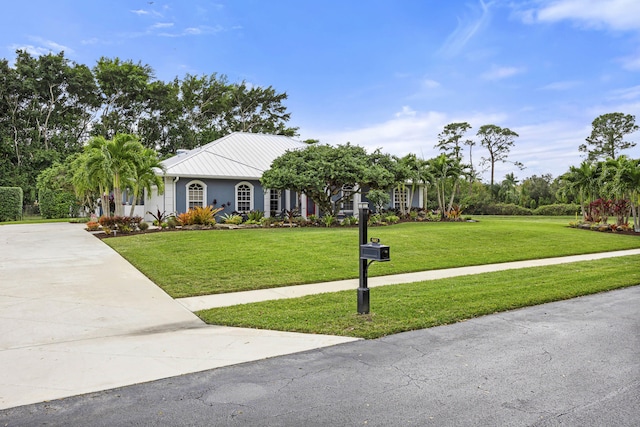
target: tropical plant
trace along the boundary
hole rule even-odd
[[[95,231],[99,230],[99,223],[95,221],[91,221],[86,223],[86,229],[89,231]]]
[[[399,222],[400,219],[397,215],[393,214],[386,214],[388,215],[384,215],[384,222],[385,222],[389,224],[394,224],[398,222]]]
[[[634,223],[634,231],[640,232],[640,159],[630,159],[625,156],[621,156],[618,163],[616,177],[616,184],[619,190],[626,196],[629,201],[629,208],[630,208]]]
[[[588,161],[583,161],[579,167],[571,166],[569,171],[560,177],[561,183],[561,192],[577,195],[580,203],[584,219],[587,220],[588,212],[588,204],[594,200],[599,188],[599,180],[602,168],[602,163],[595,163]]]
[[[253,210],[247,213],[248,221],[253,221],[257,223],[261,222],[260,221],[264,216],[264,212],[262,211],[257,210]]]
[[[215,216],[225,208],[215,208],[211,206],[205,206],[203,207],[197,206],[184,213],[180,214],[177,218],[181,225],[210,225],[216,222]]]
[[[322,217],[321,220],[325,226],[326,227],[331,227],[336,221],[336,219],[334,215],[326,215]]]
[[[74,172],[72,178],[76,194],[86,194],[89,192],[97,190],[101,200],[103,215],[110,216],[110,202],[109,198],[113,180],[113,176],[111,172],[111,160],[108,151],[106,150],[107,140],[99,135],[90,139],[83,152],[72,164]]]
[[[236,214],[225,214],[220,217],[222,223],[226,224],[230,224],[237,225],[241,224],[243,220],[241,215]]]
[[[133,202],[130,209],[130,217],[134,212],[136,201],[143,195],[145,190],[149,193],[152,191],[152,187],[156,186],[158,194],[162,194],[164,190],[164,182],[163,177],[157,174],[157,171],[166,171],[166,169],[159,159],[156,151],[148,148],[142,148],[139,152],[133,159],[133,166],[131,170],[130,185],[133,198]]]
[[[463,167],[458,160],[444,154],[442,154],[437,157],[430,160],[430,170],[435,180],[438,204],[441,218],[445,218],[452,207],[455,193],[458,185],[459,179],[463,173]],[[448,207],[447,204],[447,191],[451,192]]]
[[[166,220],[170,215],[165,212],[167,211],[162,211],[159,208],[155,214],[150,211],[145,212],[150,215],[154,218],[154,225],[160,226],[159,225],[161,224],[166,221]]]

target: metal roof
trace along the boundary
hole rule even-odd
[[[166,176],[184,176],[206,178],[241,179],[259,179],[265,171],[269,169],[273,160],[290,150],[303,149],[307,145],[287,136],[235,132],[205,145],[167,159],[162,162],[166,168]]]

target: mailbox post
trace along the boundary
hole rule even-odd
[[[379,239],[372,238],[370,242],[367,242],[368,203],[360,203],[359,206],[359,275],[358,301],[358,314],[368,314],[370,310],[370,304],[368,282],[368,269],[371,263],[375,261],[383,262],[390,260],[390,250],[389,246],[379,244]]]
[[[367,280],[367,260],[359,256],[359,277],[358,300],[358,304],[357,309],[359,314],[368,314],[370,306],[369,292]],[[361,203],[358,204],[359,210],[359,248],[367,244],[368,237],[367,236],[368,214],[368,203]]]

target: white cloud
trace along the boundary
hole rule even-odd
[[[407,106],[403,106],[401,111],[394,114],[395,118],[404,117],[415,117],[416,113],[417,112],[410,108],[412,107]]]
[[[450,116],[443,112],[435,111],[418,112],[414,110],[409,106],[403,106],[401,110],[393,114],[390,119],[381,123],[376,123],[353,129],[317,131],[311,130],[308,134],[324,143],[332,145],[343,144],[347,142],[364,147],[370,152],[379,148],[386,153],[401,156],[412,153],[425,158],[433,157],[439,153],[434,147],[437,143],[437,136],[448,123],[466,121],[477,127],[487,123],[500,123],[507,117],[502,114],[488,114],[472,113],[467,116]],[[473,136],[474,130],[470,130],[469,136]]]
[[[565,20],[572,21],[587,28],[622,30],[640,30],[640,2],[636,0],[561,0],[551,2],[547,1],[544,6],[536,10],[529,10],[522,15],[538,22],[557,22]]]
[[[494,66],[492,69],[482,74],[482,78],[486,80],[498,80],[514,76],[514,75],[519,74],[525,71],[525,68],[511,67],[501,67]]]
[[[621,59],[622,64],[623,68],[624,68],[631,71],[640,71],[640,54],[634,54],[636,55],[629,56],[622,58]]]
[[[56,53],[64,51],[67,54],[73,54],[74,50],[69,47],[50,40],[44,39],[40,37],[30,37],[28,38],[37,44],[16,45],[18,44],[9,45],[9,48],[14,51],[19,50],[23,50],[34,56],[46,55],[50,53]]]
[[[633,86],[633,87],[618,89],[611,92],[610,100],[629,100],[640,99],[640,85]]]
[[[516,119],[504,113],[487,114],[474,112],[457,116],[438,111],[417,111],[408,106],[403,106],[401,110],[393,114],[389,120],[352,129],[318,131],[309,129],[309,138],[317,138],[323,143],[334,145],[343,144],[347,142],[364,147],[369,153],[378,148],[386,153],[401,156],[411,153],[423,158],[432,158],[438,155],[439,151],[433,147],[437,144],[437,136],[447,123],[462,122],[469,122],[473,127],[467,134],[468,138],[477,140],[475,134],[481,125],[492,124],[509,127],[520,135],[516,140],[507,160],[522,162],[526,168],[521,172],[511,163],[496,163],[495,180],[500,182],[506,174],[512,172],[521,179],[535,175],[551,174],[555,178],[567,171],[570,165],[579,165],[584,158],[577,148],[591,132],[591,123],[589,119],[570,121],[556,121],[517,125],[512,124]],[[481,157],[486,157],[486,150],[477,143],[472,152],[475,166],[479,170]],[[489,170],[483,172],[483,181],[489,182]],[[463,157],[468,160],[468,152],[466,146],[463,150]],[[301,139],[308,139],[303,134]]]
[[[433,89],[437,88],[441,86],[440,83],[434,80],[428,79],[426,79],[422,81],[422,86],[425,88],[429,89]]]
[[[181,31],[171,33],[167,32],[158,33],[157,35],[165,37],[178,37],[193,36],[213,34],[225,31],[224,27],[218,26],[213,27],[209,26],[199,26],[197,27],[190,27],[186,28]]]
[[[163,23],[159,22],[151,26],[152,29],[165,28],[170,28],[174,26],[174,23]]]
[[[99,43],[101,41],[97,38],[93,37],[93,38],[83,40],[82,39],[80,43],[83,45],[94,45]]]
[[[150,14],[150,12],[145,10],[139,9],[137,10],[132,10],[129,12],[139,15],[146,15]]]
[[[578,147],[590,133],[590,124],[585,123],[561,121],[548,122],[512,127],[515,132],[519,134],[511,151],[509,160],[522,162],[526,168],[522,171],[515,172],[516,176],[527,177],[551,173],[554,178],[566,172],[571,165],[578,165],[582,160]],[[512,164],[500,164],[496,171],[496,180],[507,173],[514,172]]]
[[[581,82],[577,81],[557,81],[559,82],[555,82],[545,85],[539,89],[543,90],[562,91],[571,89],[581,85]]]
[[[51,50],[47,48],[41,46],[27,45],[20,45],[14,44],[7,47],[13,51],[22,50],[28,53],[33,56],[38,56],[45,55],[51,52]]]
[[[439,51],[440,54],[451,57],[457,55],[465,46],[482,28],[488,24],[490,17],[489,6],[483,0],[479,0],[479,8],[471,6],[472,12],[475,16],[471,18],[458,18],[458,24],[456,28],[448,37]]]

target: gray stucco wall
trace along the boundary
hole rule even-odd
[[[253,200],[254,210],[264,210],[264,196],[262,187],[259,181],[255,180],[218,180],[181,177],[176,184],[176,213],[182,213],[187,210],[186,205],[187,186],[194,182],[204,183],[206,196],[205,204],[219,207],[223,204],[231,203],[231,207],[226,207],[224,213],[230,213],[236,210],[236,200],[235,189],[238,184],[242,182],[247,182],[253,185]]]

